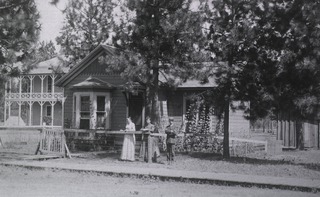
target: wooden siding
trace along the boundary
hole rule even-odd
[[[236,110],[234,111],[230,109],[229,120],[229,131],[231,136],[240,136],[244,135],[249,134],[250,126],[250,121],[244,118],[244,112],[241,110]]]
[[[69,88],[71,87],[75,84],[79,83],[85,80],[90,76],[92,76],[115,85],[123,84],[123,81],[120,76],[114,75],[91,75],[87,73],[83,73],[85,74],[82,74],[77,77],[65,87],[64,93],[67,98],[65,102],[64,119],[70,121],[72,121],[73,113],[73,94],[75,91],[79,91],[83,92],[86,91],[90,92],[91,91],[99,92],[108,91],[106,90],[99,90],[101,89],[93,90],[76,90]],[[111,130],[115,130],[124,129],[125,125],[126,111],[126,102],[125,97],[121,90],[120,89],[116,89],[111,91]],[[71,125],[73,126],[73,122]]]

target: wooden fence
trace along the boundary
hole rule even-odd
[[[39,151],[41,155],[42,154],[51,154],[65,156],[66,154],[67,153],[70,158],[70,156],[69,151],[67,146],[66,145],[66,141],[64,133],[65,132],[61,129],[43,128],[40,135],[40,140],[39,144],[38,149],[36,152],[36,155]]]

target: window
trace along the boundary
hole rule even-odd
[[[51,105],[47,105],[46,108],[46,116],[51,117],[52,115],[52,106]]]
[[[80,99],[80,129],[89,129],[90,127],[90,96],[81,96]]]
[[[97,128],[104,128],[105,126],[105,112],[106,114],[105,107],[105,96],[97,96],[97,109],[96,113],[97,119],[97,123],[96,123]]]
[[[82,129],[110,129],[110,92],[75,92],[73,95],[73,124],[75,128]]]
[[[49,76],[47,76],[47,92],[52,92],[52,78]]]

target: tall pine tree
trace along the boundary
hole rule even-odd
[[[146,87],[146,94],[147,101],[146,114],[151,116],[152,120],[158,125],[160,119],[158,99],[159,85],[159,73],[168,78],[167,82],[172,85],[173,80],[168,79],[171,77],[178,77],[182,79],[186,79],[194,74],[196,69],[200,69],[201,65],[195,63],[203,60],[202,51],[205,39],[203,28],[203,13],[201,9],[202,4],[195,4],[190,0],[130,0],[119,5],[122,16],[120,20],[115,21],[113,43],[119,49],[119,58],[109,65],[113,66],[111,69],[121,70],[123,76],[133,82],[138,82]],[[110,61],[110,57],[105,59]],[[119,63],[114,64],[115,61]]]
[[[71,63],[75,63],[82,59],[90,52],[100,44],[105,43],[109,37],[110,32],[110,28],[113,22],[113,18],[112,13],[113,9],[113,5],[110,0],[89,0],[83,1],[73,0],[69,0],[68,4],[63,13],[65,14],[64,25],[60,33],[62,33],[56,39],[57,43],[61,46],[62,52],[70,59]],[[52,1],[53,4],[57,3],[57,1]]]

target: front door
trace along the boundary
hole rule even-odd
[[[130,94],[129,97],[129,114],[128,114],[131,118],[133,122],[136,126],[136,130],[140,130],[142,128],[143,124],[143,103],[144,105],[143,93],[139,93],[137,94]]]

